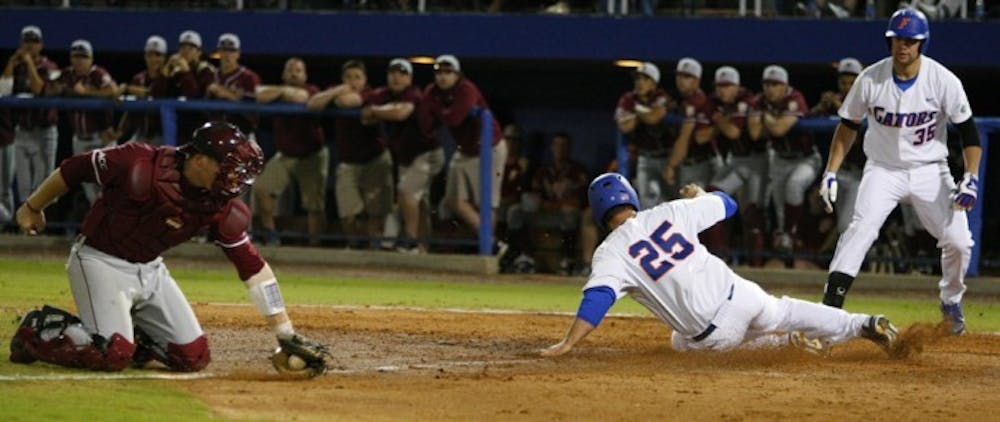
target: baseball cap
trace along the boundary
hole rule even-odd
[[[862,64],[858,60],[854,58],[849,57],[841,60],[838,65],[838,73],[860,74],[863,68]]]
[[[700,79],[702,75],[702,67],[700,63],[696,60],[692,58],[687,57],[679,60],[677,65],[676,72],[690,75]]]
[[[770,65],[765,68],[763,72],[762,81],[767,82],[777,82],[785,84],[788,84],[789,78],[788,73],[783,67],[776,65]]]
[[[434,69],[436,70],[443,66],[450,66],[454,71],[459,72],[461,71],[460,64],[458,60],[455,56],[446,54],[447,55],[441,55],[436,58],[434,64]]]
[[[413,70],[412,65],[408,60],[401,58],[395,58],[390,61],[388,66],[388,70],[396,70],[401,71],[408,74],[413,74]]]
[[[93,57],[93,49],[91,44],[89,41],[82,39],[78,39],[73,41],[70,47],[70,56],[80,56]]]
[[[654,82],[659,83],[660,79],[660,72],[657,66],[650,62],[643,62],[635,69],[635,73],[644,75],[648,77],[654,81]]]
[[[146,40],[144,51],[147,52],[153,51],[162,54],[166,54],[167,50],[167,44],[164,38],[158,35],[152,35]]]
[[[717,85],[740,85],[740,76],[738,70],[730,66],[722,66],[715,71],[714,82]]]
[[[238,36],[232,33],[225,33],[219,36],[217,45],[217,49],[222,50],[240,50],[240,40]]]
[[[199,33],[192,30],[186,30],[180,34],[178,42],[181,44],[189,44],[194,46],[200,49],[202,48],[202,41]]]
[[[21,39],[27,41],[42,41],[42,33],[39,27],[32,25],[28,25],[23,27],[21,31]]]

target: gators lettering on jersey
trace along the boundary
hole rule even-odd
[[[869,123],[864,139],[864,151],[868,158],[891,167],[908,168],[923,164],[942,161],[948,156],[946,126],[948,122],[961,123],[972,117],[972,111],[961,82],[952,72],[936,61],[926,56],[922,56],[920,69],[912,86],[904,91],[893,81],[892,58],[886,58],[867,68],[861,73],[845,99],[839,111],[840,117],[854,121],[861,121],[867,114]]]
[[[605,285],[616,292],[617,300],[628,294],[685,337],[697,335],[706,328],[732,287],[729,268],[722,260],[711,254],[698,240],[699,233],[725,218],[725,207],[722,199],[716,195],[709,194],[692,199],[670,201],[639,213],[611,232],[594,253],[591,277],[582,290]]]

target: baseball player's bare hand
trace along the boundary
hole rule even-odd
[[[16,220],[23,233],[30,235],[37,235],[43,230],[46,224],[45,216],[43,211],[34,211],[25,203],[18,208],[16,212]]]
[[[573,347],[564,341],[562,341],[545,349],[543,349],[538,353],[543,357],[555,357],[563,355],[569,352]]]
[[[690,183],[682,187],[679,192],[681,197],[687,199],[694,198],[706,194],[706,191],[700,186],[694,183]]]
[[[77,82],[73,87],[72,89],[75,94],[81,95],[85,95],[88,91],[86,86],[81,82]]]
[[[668,184],[672,185],[676,183],[676,168],[668,166],[664,168],[662,175],[664,180]]]

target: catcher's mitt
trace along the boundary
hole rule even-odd
[[[278,373],[311,378],[323,374],[328,368],[326,358],[331,357],[327,348],[319,343],[299,334],[295,334],[289,337],[278,337],[279,347],[271,357],[272,363]]]

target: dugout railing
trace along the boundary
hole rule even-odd
[[[164,145],[175,145],[177,137],[177,111],[188,111],[242,113],[254,113],[260,115],[286,115],[307,114],[334,117],[359,117],[358,109],[343,109],[309,110],[302,104],[278,103],[265,104],[208,100],[160,99],[95,99],[52,97],[0,97],[0,108],[53,108],[65,110],[100,110],[113,109],[124,112],[155,113],[161,117]],[[477,109],[473,112],[482,120],[480,150],[480,192],[491,192],[492,181],[490,164],[492,160],[492,129],[493,115],[486,109]],[[476,245],[479,255],[489,255],[493,253],[493,210],[486,201],[480,201],[479,208],[481,222],[477,240],[473,242],[437,239],[436,242],[463,245]],[[1000,118],[976,118],[982,141],[983,154],[979,171],[980,177],[980,199],[986,195],[986,178],[989,134],[1000,130]],[[978,275],[979,269],[983,221],[982,221],[984,201],[980,200],[969,214],[969,224],[975,241],[969,271],[970,276]],[[797,123],[797,127],[805,130],[833,132],[838,120],[827,118],[804,118]],[[622,134],[617,131],[616,146],[619,171],[628,177],[629,159]],[[672,124],[680,123],[676,116],[668,116],[665,120]]]
[[[974,244],[968,273],[969,277],[979,275],[979,269],[982,239],[984,198],[986,194],[986,177],[989,142],[989,135],[1000,130],[1000,118],[994,117],[975,117],[980,136],[982,149],[982,156],[979,169],[979,199],[972,210],[968,212],[970,230],[973,236]],[[832,133],[839,122],[839,118],[829,117],[800,118],[795,127],[806,131]],[[620,131],[616,131],[616,156],[618,163],[618,172],[629,178],[629,156],[626,146],[625,136]],[[665,120],[670,124],[678,125],[682,122],[678,116],[668,116]],[[829,139],[817,138],[817,143],[829,143]],[[831,257],[821,257],[827,259]]]

